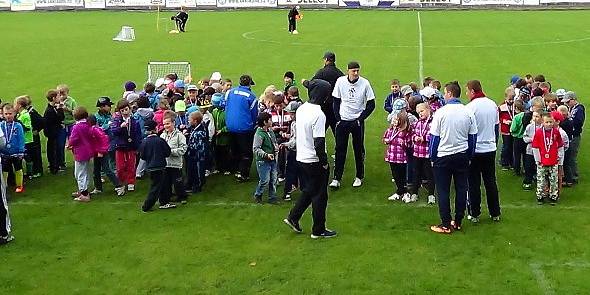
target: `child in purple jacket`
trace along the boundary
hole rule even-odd
[[[73,116],[76,121],[75,125],[72,128],[71,134],[66,147],[73,152],[75,163],[74,175],[76,179],[78,187],[78,191],[74,200],[81,202],[90,202],[89,188],[90,178],[89,170],[90,166],[89,164],[95,153],[95,145],[92,134],[92,126],[87,122],[88,114],[87,110],[83,107],[76,107],[73,112]]]

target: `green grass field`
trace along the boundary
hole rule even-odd
[[[61,82],[69,84],[78,102],[92,109],[98,95],[120,97],[125,80],[146,81],[146,63],[151,60],[190,60],[196,80],[218,70],[235,81],[243,73],[250,73],[257,83],[255,90],[259,94],[267,84],[281,85],[284,71],[293,70],[297,79],[312,76],[321,65],[325,50],[333,50],[342,69],[349,60],[359,60],[362,74],[371,81],[377,95],[377,109],[369,120],[366,134],[367,170],[365,185],[360,189],[351,189],[354,170],[350,152],[341,190],[330,194],[328,225],[340,234],[333,240],[314,241],[309,238],[311,223],[309,213],[301,220],[306,234],[295,235],[281,222],[292,204],[256,206],[250,202],[255,183],[235,184],[231,178],[217,175],[209,178],[203,194],[192,196],[188,205],[172,210],[141,214],[139,209],[149,183],[140,180],[139,190],[120,199],[104,193],[86,205],[72,202],[69,194],[76,189],[71,169],[59,176],[47,176],[28,183],[25,194],[10,198],[15,242],[0,249],[0,294],[193,294],[197,293],[336,294],[361,293],[386,294],[587,294],[590,289],[589,219],[589,160],[585,153],[590,144],[584,139],[579,159],[581,184],[564,190],[559,206],[536,206],[534,193],[521,190],[521,180],[508,172],[497,171],[504,219],[498,224],[486,219],[476,226],[466,223],[463,231],[446,237],[429,232],[428,226],[438,222],[438,209],[425,205],[424,195],[417,204],[390,203],[386,200],[393,188],[380,139],[386,125],[382,104],[392,78],[407,82],[419,80],[420,54],[417,13],[409,11],[307,11],[299,26],[300,36],[286,34],[286,11],[192,12],[187,34],[169,35],[164,29],[156,33],[155,13],[123,12],[0,13],[3,41],[0,45],[0,77],[3,82],[1,96],[5,101],[22,94],[31,94],[37,109],[45,110],[44,92]],[[488,96],[500,101],[511,74],[544,73],[554,87],[575,90],[583,103],[590,94],[584,79],[590,76],[588,52],[590,48],[590,11],[426,11],[420,13],[423,37],[423,73],[444,81],[480,79]],[[123,24],[135,27],[137,41],[126,44],[110,41]]]

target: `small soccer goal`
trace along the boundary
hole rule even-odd
[[[176,73],[179,79],[184,79],[191,76],[191,64],[188,62],[149,62],[147,70],[148,76],[148,82],[154,82],[160,78],[164,78],[168,74],[172,73]]]
[[[122,41],[129,42],[135,40],[135,37],[134,28],[129,26],[122,26],[121,31],[111,40],[116,41]]]

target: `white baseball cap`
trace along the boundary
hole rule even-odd
[[[220,72],[215,72],[211,75],[210,80],[214,80],[218,81],[222,79],[222,76]]]

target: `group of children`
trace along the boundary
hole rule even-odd
[[[537,182],[536,196],[540,205],[547,201],[554,205],[559,198],[561,186],[571,187],[578,182],[577,167],[577,157],[580,137],[585,118],[585,111],[583,105],[579,104],[575,92],[559,89],[552,93],[550,84],[542,74],[535,77],[528,75],[523,78],[516,76],[511,79],[511,84],[505,91],[505,101],[499,108],[500,126],[503,142],[501,157],[502,170],[513,170],[516,176],[524,174],[523,185],[523,190],[531,190],[535,181]]]
[[[424,80],[423,88],[419,92],[415,84],[401,86],[399,80],[391,80],[391,92],[385,100],[384,108],[388,113],[387,119],[390,124],[382,138],[382,142],[386,145],[385,160],[389,164],[392,175],[392,180],[395,184],[397,190],[387,199],[391,201],[400,200],[406,203],[417,202],[419,189],[423,185],[428,195],[427,200],[428,204],[435,204],[434,185],[431,163],[429,158],[430,128],[433,113],[445,103],[439,91],[441,86],[440,82],[430,78]]]
[[[553,205],[558,201],[560,185],[571,186],[577,183],[577,157],[580,136],[585,117],[584,105],[578,104],[576,93],[560,89],[551,93],[551,86],[542,75],[535,77],[528,75],[522,79],[516,76],[511,79],[511,84],[506,90],[505,102],[498,107],[499,121],[499,130],[503,143],[500,163],[504,170],[514,170],[516,175],[521,175],[521,162],[524,170],[523,188],[530,191],[535,180],[537,183],[536,195],[539,205],[549,201]],[[385,100],[384,108],[389,114],[387,119],[390,124],[381,141],[386,145],[385,161],[389,163],[396,190],[389,200],[401,200],[406,203],[415,202],[418,198],[418,190],[422,185],[427,189],[429,205],[435,203],[432,167],[429,159],[430,125],[434,112],[445,104],[440,89],[440,82],[429,77],[424,80],[423,88],[419,91],[410,85],[401,86],[398,80],[393,80],[391,84],[391,92]]]

